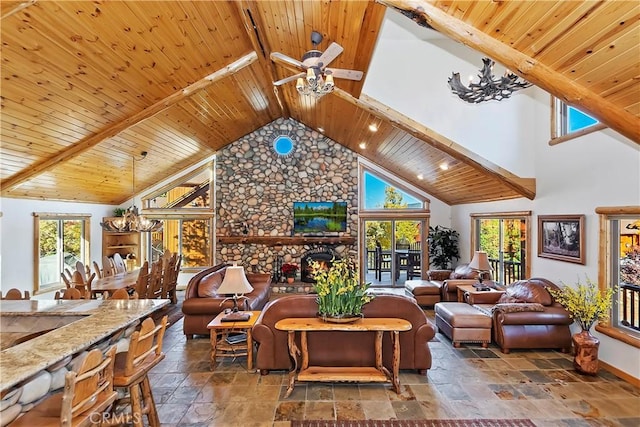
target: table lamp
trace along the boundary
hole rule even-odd
[[[239,313],[238,300],[241,299],[249,299],[242,294],[250,292],[254,289],[253,288],[247,279],[243,267],[234,263],[234,265],[227,267],[225,273],[223,281],[217,291],[220,294],[233,294],[233,296],[224,299],[220,304],[221,306],[226,301],[233,300],[233,305],[232,312],[223,318],[221,319],[224,321],[239,321],[248,320],[250,314],[246,313]]]
[[[473,258],[468,267],[479,272],[478,280],[479,284],[473,286],[482,289],[489,288],[482,284],[483,278],[483,273],[491,271],[491,266],[488,259],[487,253],[483,251],[475,251]]]

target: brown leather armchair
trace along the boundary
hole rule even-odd
[[[568,352],[571,347],[571,335],[569,326],[573,323],[569,313],[558,303],[553,298],[547,289],[559,289],[555,284],[544,278],[532,278],[514,282],[506,287],[504,295],[493,292],[469,294],[468,303],[475,305],[492,316],[493,330],[493,338],[504,353],[509,353],[510,349],[530,349],[534,348],[559,349],[564,352]]]
[[[194,276],[188,283],[182,308],[184,315],[183,331],[187,338],[192,338],[194,334],[209,335],[208,323],[222,311],[233,306],[232,300],[221,303],[228,295],[217,294],[217,288],[221,285],[227,265],[223,263],[204,270]],[[247,297],[245,310],[261,310],[269,300],[271,288],[271,275],[266,273],[260,274],[254,274],[246,273],[247,279],[254,289],[249,293],[244,295]]]
[[[453,270],[429,270],[427,273],[428,280],[437,285],[441,290],[441,301],[457,301],[457,289],[458,285],[472,285],[478,282],[479,272],[468,267],[468,264],[460,264]]]
[[[252,330],[252,337],[258,344],[255,367],[265,374],[270,370],[289,370],[291,365],[288,351],[287,332],[275,329],[275,323],[284,318],[313,317],[317,315],[318,307],[315,295],[288,295],[269,302],[265,307]],[[428,320],[423,311],[412,298],[395,295],[379,295],[363,307],[363,315],[368,318],[377,317],[393,317],[405,319],[411,322],[412,330],[399,333],[401,354],[400,361],[400,369],[415,369],[424,372],[431,367],[431,355],[428,343],[435,335],[435,328]],[[314,364],[322,366],[375,366],[374,332],[350,332],[329,331],[308,333],[308,346],[310,358]],[[392,353],[391,341],[387,333],[383,336],[383,365],[390,369],[392,364]]]

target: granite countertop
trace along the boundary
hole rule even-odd
[[[4,350],[0,352],[0,391],[4,391],[67,357],[85,349],[166,305],[171,301],[164,299],[142,300],[0,300],[0,316],[15,319],[20,316],[87,316],[30,340]],[[10,331],[3,338],[11,338]]]

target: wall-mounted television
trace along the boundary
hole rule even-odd
[[[294,233],[311,235],[312,234],[322,234],[346,231],[347,211],[347,202],[294,202],[293,212],[294,210]]]

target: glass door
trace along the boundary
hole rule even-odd
[[[527,233],[526,220],[521,218],[484,218],[476,220],[476,250],[486,251],[492,267],[492,277],[494,281],[503,284],[508,284],[526,277],[526,263]]]
[[[394,220],[364,220],[365,240],[364,245],[366,249],[364,254],[365,280],[375,286],[403,286],[405,281],[412,278],[417,279],[422,277],[423,256],[421,242],[425,239],[422,239],[423,220]]]

